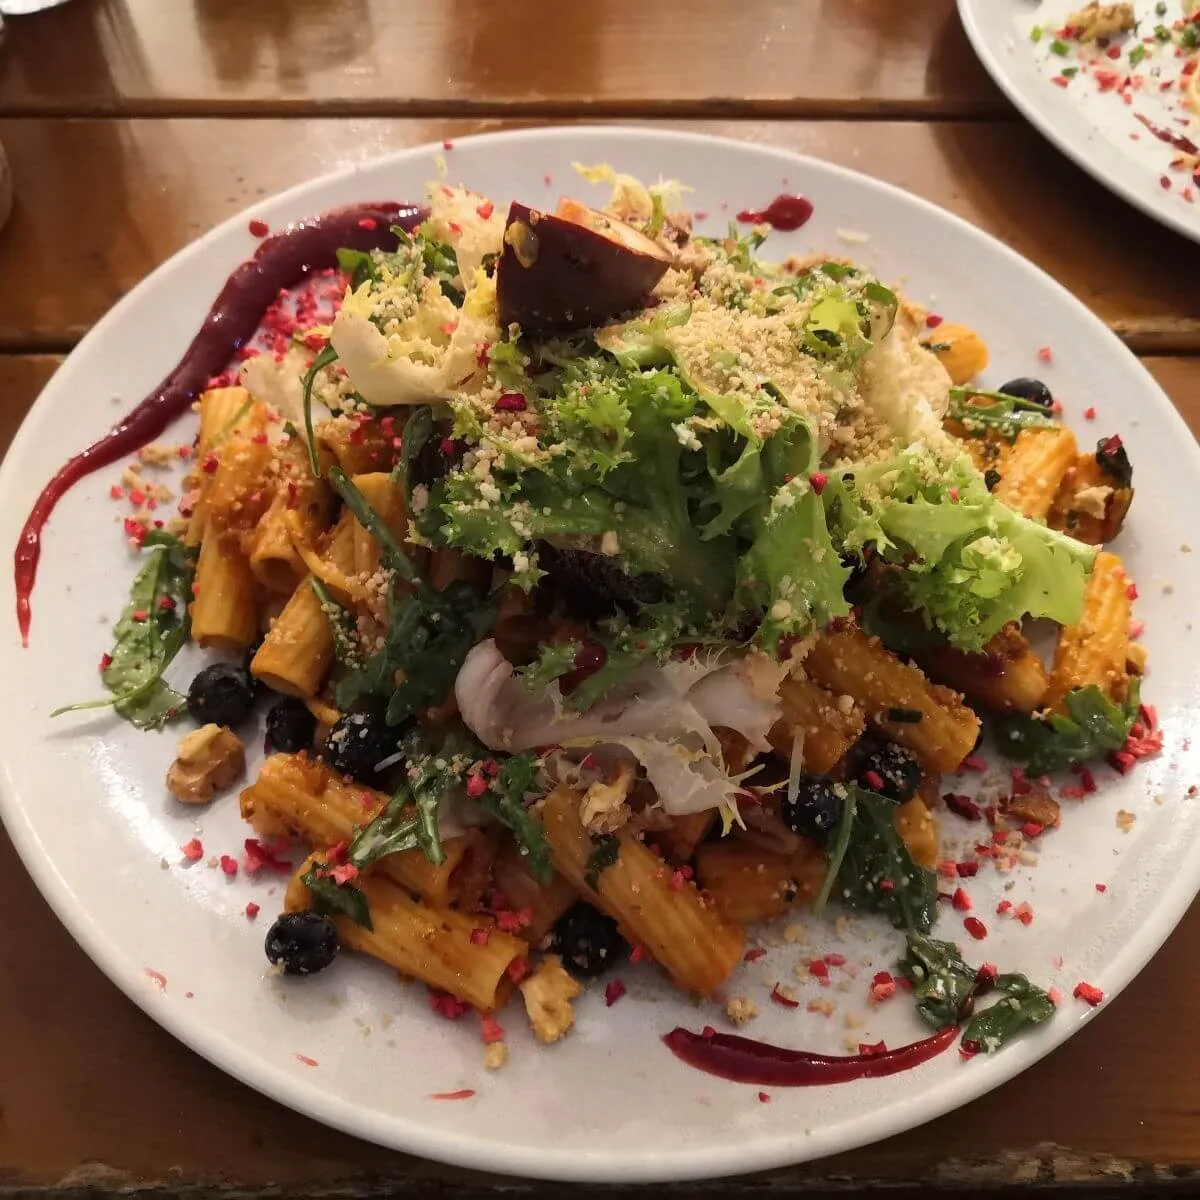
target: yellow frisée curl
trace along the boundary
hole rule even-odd
[[[589,183],[611,183],[613,189],[604,209],[623,220],[649,221],[654,213],[654,198],[658,197],[664,212],[680,212],[683,208],[683,195],[693,189],[677,181],[663,181],[647,186],[634,176],[617,172],[607,163],[590,166],[575,161],[572,168]]]

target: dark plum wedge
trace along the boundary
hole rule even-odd
[[[501,325],[517,324],[527,334],[562,332],[597,325],[639,306],[670,266],[669,253],[633,227],[605,214],[570,201],[560,207],[560,215],[548,214],[514,201],[508,213],[502,258],[497,269],[497,296]]]

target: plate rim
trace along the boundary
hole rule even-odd
[[[515,1148],[425,1126],[412,1117],[355,1108],[271,1060],[247,1052],[244,1043],[188,1015],[185,1006],[162,1002],[159,991],[145,987],[142,969],[128,970],[129,956],[74,899],[71,886],[47,853],[9,776],[8,763],[0,759],[0,817],[25,868],[58,919],[93,962],[138,1007],[191,1050],[275,1102],[355,1137],[446,1164],[501,1174],[558,1181],[648,1183],[713,1178],[790,1166],[874,1143],[950,1113],[1013,1078],[1058,1047],[1101,1010],[1095,1009],[1055,1022],[1008,1049],[1002,1059],[977,1063],[974,1074],[943,1088],[921,1091],[906,1103],[875,1114],[865,1132],[847,1123],[837,1135],[814,1138],[803,1131],[748,1140],[737,1146],[708,1149],[690,1144],[672,1151],[614,1159],[608,1150],[589,1152]],[[526,127],[454,138],[455,147],[482,141],[562,141],[597,136],[684,143],[702,148],[715,143],[775,159],[790,166],[815,169],[898,198],[991,244],[990,249],[1036,273],[1057,302],[1068,306],[1142,375],[1145,387],[1159,394],[1164,431],[1180,434],[1200,473],[1200,447],[1167,394],[1119,337],[1066,288],[1037,265],[989,233],[919,195],[847,167],[783,148],[740,139],[654,125],[582,124]],[[437,140],[398,150],[306,180],[256,201],[199,235],[158,266],[114,305],[75,347],[27,413],[0,468],[0,494],[24,491],[17,464],[62,369],[106,336],[110,326],[169,270],[204,252],[211,239],[244,222],[266,203],[300,199],[307,190],[443,150]],[[1200,889],[1200,839],[1197,835],[1183,861],[1191,870],[1181,869],[1153,908],[1152,933],[1127,942],[1106,965],[1107,998],[1110,1002],[1136,977],[1177,926]]]
[[[960,21],[974,52],[990,77],[1024,118],[1063,155],[1102,186],[1153,220],[1194,242],[1200,243],[1200,219],[1190,223],[1183,218],[1185,214],[1166,202],[1166,193],[1140,190],[1120,173],[1105,172],[1094,151],[1083,149],[1094,145],[1095,127],[1075,111],[1051,105],[1021,87],[1019,79],[1008,69],[1000,49],[992,46],[984,31],[984,22],[995,18],[999,3],[1011,4],[1011,0],[956,0]],[[1112,153],[1114,163],[1128,162],[1105,142],[1101,157]],[[1071,133],[1078,135],[1078,141],[1072,141]]]

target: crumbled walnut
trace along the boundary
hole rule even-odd
[[[535,972],[524,980],[519,985],[534,1033],[543,1043],[552,1043],[560,1039],[573,1025],[574,1017],[571,1000],[581,992],[581,985],[565,971],[559,958],[552,956],[547,958]]]
[[[1046,827],[1058,827],[1061,817],[1061,809],[1059,803],[1047,793],[1039,789],[1026,795],[1012,796],[1004,806],[1004,811],[1007,816],[1023,822],[1030,822]]]
[[[730,999],[726,1005],[725,1011],[728,1018],[737,1026],[741,1026],[758,1016],[757,1006],[748,997],[740,996]]]
[[[485,1049],[483,1057],[483,1063],[486,1069],[494,1071],[502,1068],[509,1061],[509,1050],[507,1044],[502,1041],[489,1043]]]
[[[166,780],[168,788],[179,801],[188,804],[204,804],[210,801],[216,791],[230,786],[245,773],[245,758],[242,743],[230,729],[210,723],[187,734],[179,743],[176,760],[168,770]]]
[[[632,814],[626,801],[633,783],[633,769],[628,763],[620,763],[614,778],[610,781],[598,780],[588,788],[580,804],[580,820],[591,835],[613,833],[627,822]]]
[[[1069,17],[1066,23],[1079,41],[1093,41],[1126,32],[1134,28],[1137,22],[1133,4],[1129,2],[1102,4],[1097,0],[1092,0],[1086,6]]]

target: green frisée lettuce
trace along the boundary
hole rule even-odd
[[[1026,518],[991,497],[981,477],[965,457],[946,463],[926,451],[909,449],[891,458],[832,478],[823,496],[832,529],[847,551],[860,555],[870,545],[884,562],[897,566],[889,588],[906,609],[921,613],[927,625],[942,632],[953,645],[965,650],[980,650],[1006,623],[1028,616],[1046,617],[1065,625],[1078,621],[1096,550]]]

